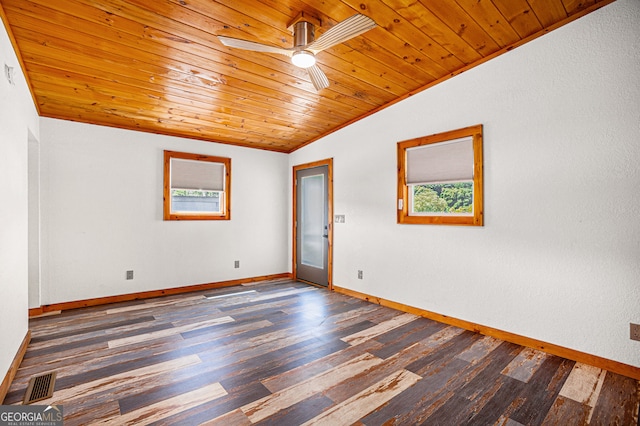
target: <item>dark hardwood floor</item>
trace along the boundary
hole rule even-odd
[[[639,385],[638,381],[596,368],[296,282],[280,281],[74,310],[31,320],[32,340],[4,404],[20,404],[31,376],[56,370],[57,378],[54,396],[37,404],[63,404],[65,426],[95,424],[260,425],[374,425],[391,424],[414,425],[638,425]]]

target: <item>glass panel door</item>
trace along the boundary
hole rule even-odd
[[[301,261],[303,265],[310,266],[317,268],[322,268],[324,264],[324,250],[323,250],[325,230],[324,203],[325,196],[324,191],[324,174],[303,177],[299,183],[301,186],[301,221],[299,225],[299,232],[301,232]]]
[[[296,175],[296,227],[296,278],[328,287],[328,166],[320,166],[307,169],[297,170]]]

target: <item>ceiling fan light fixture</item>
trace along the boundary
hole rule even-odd
[[[291,57],[291,62],[296,66],[302,68],[307,68],[311,67],[316,64],[316,59],[313,53],[308,51],[302,50],[294,53]]]
[[[319,38],[315,40],[315,27],[320,25],[319,19],[301,13],[287,26],[293,32],[294,44],[293,48],[287,48],[218,35],[219,41],[225,46],[251,51],[284,55],[290,58],[293,65],[300,68],[306,69],[312,84],[317,91],[329,87],[330,83],[323,71],[317,66],[315,55],[323,51],[360,35],[375,27],[376,23],[366,15],[356,14],[336,24],[322,34]]]

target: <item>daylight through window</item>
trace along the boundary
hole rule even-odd
[[[466,128],[398,143],[398,223],[431,224],[482,225],[482,125]]]
[[[169,151],[165,151],[164,206],[164,220],[203,220],[230,219],[229,203],[230,195],[230,159],[226,158]]]

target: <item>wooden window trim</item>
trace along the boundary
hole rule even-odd
[[[231,160],[230,158],[164,150],[164,181],[163,200],[164,220],[230,220],[231,216]],[[171,197],[170,166],[172,158],[199,161],[203,161],[223,164],[225,168],[224,197],[222,214],[184,213],[186,212],[175,213],[171,211]]]
[[[400,142],[397,145],[398,170],[397,217],[397,224],[430,224],[453,225],[483,226],[483,131],[482,124]],[[409,215],[409,188],[406,182],[406,149],[415,147],[458,139],[472,136],[474,153],[473,204],[473,215],[465,216],[441,215]]]

